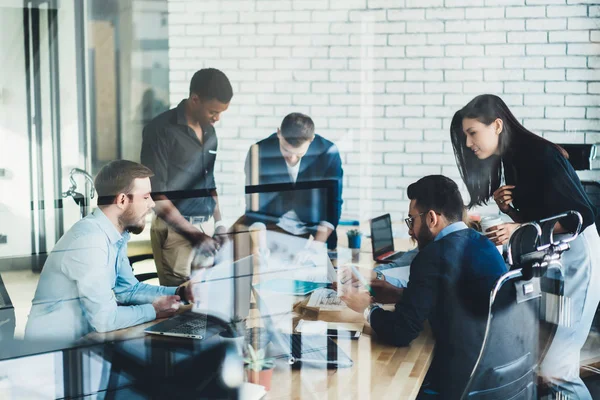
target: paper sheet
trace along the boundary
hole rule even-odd
[[[409,280],[410,266],[401,266],[387,269],[381,271],[386,277],[388,276],[400,280],[403,285],[401,286],[405,288]]]
[[[308,308],[309,307],[319,308],[321,310],[332,311],[336,311],[341,310],[347,307],[345,303],[341,299],[336,291],[329,289],[318,289],[313,292],[307,304]]]
[[[245,382],[240,386],[239,399],[244,400],[258,400],[265,396],[267,392],[263,386],[256,384]]]

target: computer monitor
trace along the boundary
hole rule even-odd
[[[282,183],[255,185],[249,185],[244,188],[247,196],[246,207],[246,216],[258,219],[264,219],[260,222],[277,222],[280,217],[290,210],[294,210],[300,220],[308,225],[317,225],[323,220],[338,219],[339,210],[336,209],[336,201],[339,191],[339,181],[334,179],[323,180],[305,181],[293,183]]]
[[[233,263],[233,259],[225,259],[213,267],[199,273],[203,276],[193,276],[195,303],[193,307],[193,312],[204,313],[218,317],[228,322],[235,317],[244,319],[248,318],[250,307],[250,296],[253,277],[254,257],[250,255]],[[232,242],[228,242],[228,247]]]

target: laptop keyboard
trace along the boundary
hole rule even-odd
[[[187,321],[169,330],[170,333],[185,334],[200,336],[204,337],[206,333],[207,320],[206,316],[202,316]]]

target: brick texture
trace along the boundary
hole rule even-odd
[[[299,111],[313,116],[317,133],[336,142],[341,153],[345,172],[344,216],[364,218],[392,211],[395,221],[405,215],[407,206],[406,186],[425,174],[442,173],[456,179],[468,200],[452,154],[448,127],[453,113],[476,95],[487,92],[502,96],[519,120],[536,133],[558,142],[597,142],[600,137],[600,10],[596,1],[538,0],[402,0],[266,0],[222,1],[169,0],[171,106],[186,96],[189,80],[196,69],[211,67],[222,69],[233,83],[235,94],[230,107],[217,127],[220,143],[215,173],[224,213],[229,221],[244,212],[243,164],[249,145],[275,132],[281,120],[288,112]]]

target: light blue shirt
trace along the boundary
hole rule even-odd
[[[130,236],[129,231],[121,234],[100,209],[96,209],[92,214],[77,222],[56,244],[44,265],[32,303],[32,307],[26,327],[25,339],[34,339],[77,340],[92,331],[105,332],[125,328],[153,320],[157,317],[152,302],[156,297],[175,294],[176,287],[160,287],[141,283],[135,278],[127,256],[127,243]]]
[[[468,229],[468,226],[462,221],[458,221],[447,226],[441,230],[435,238],[434,241],[436,241],[440,240],[444,237],[459,230]]]

